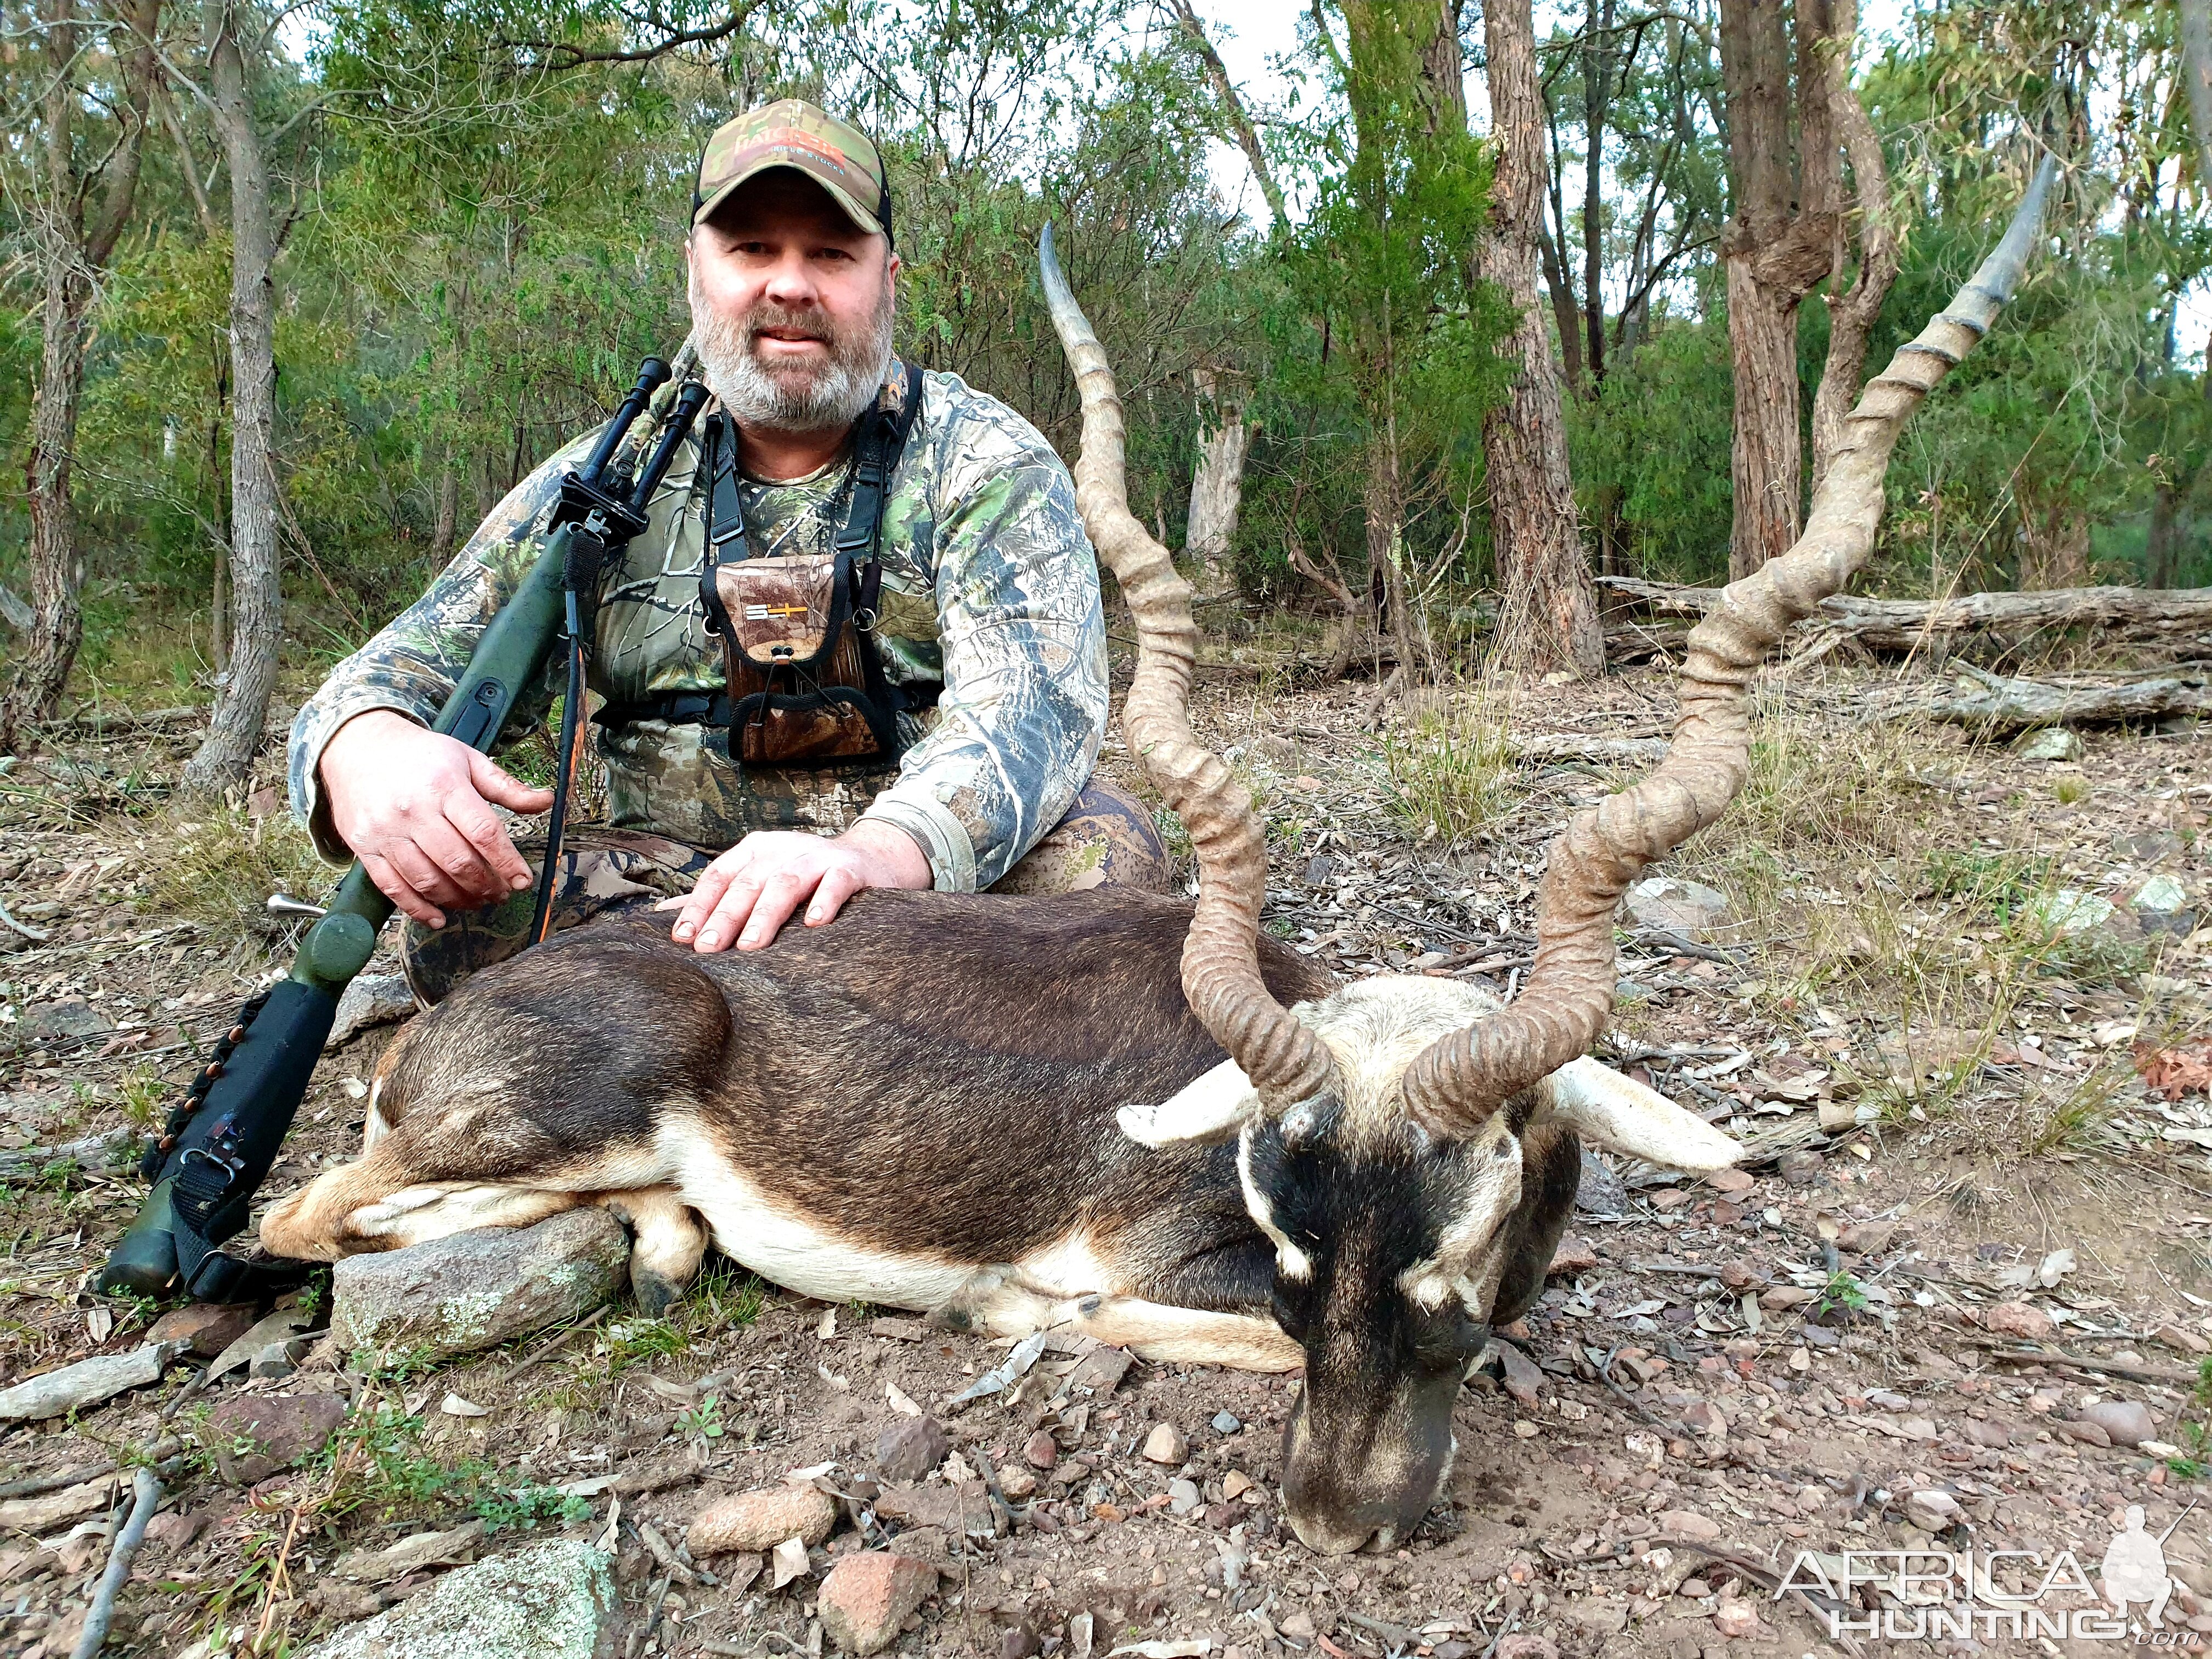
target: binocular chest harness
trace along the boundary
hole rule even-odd
[[[617,705],[601,713],[601,721],[624,722],[643,718],[721,730],[726,757],[738,767],[884,766],[898,758],[897,716],[910,700],[886,679],[875,633],[882,577],[882,531],[888,486],[921,409],[921,371],[902,363],[905,390],[896,408],[873,403],[855,424],[843,514],[827,551],[770,556],[748,547],[738,487],[737,428],[726,412],[710,416],[705,429],[703,465],[708,477],[704,556],[699,586],[705,626],[720,641],[726,688],[721,694],[676,693]]]

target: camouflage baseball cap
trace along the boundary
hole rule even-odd
[[[793,167],[821,185],[862,230],[891,236],[891,205],[883,163],[874,143],[857,128],[801,100],[784,100],[751,110],[719,127],[704,147],[695,190],[692,225],[702,223],[744,182],[772,167]]]

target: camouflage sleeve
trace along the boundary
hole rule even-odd
[[[935,528],[936,586],[945,673],[937,724],[904,757],[899,779],[862,816],[893,822],[914,836],[927,854],[939,890],[974,891],[989,887],[1056,823],[1088,778],[1103,737],[1109,702],[1105,634],[1095,556],[1082,528],[1069,473],[1042,438],[1014,419],[960,433],[961,464],[945,482]]]
[[[338,664],[295,718],[289,736],[288,765],[290,803],[324,858],[343,863],[352,855],[335,831],[317,771],[323,752],[336,731],[356,715],[375,709],[392,709],[427,726],[434,719],[465,669],[483,630],[517,588],[541,553],[562,477],[592,434],[585,435],[543,464],[504,498],[423,595],[358,650]],[[508,724],[509,732],[535,721],[545,706],[547,686],[527,688]]]

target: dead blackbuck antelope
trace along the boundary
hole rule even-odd
[[[1082,392],[1079,501],[1092,542],[1120,580],[1141,641],[1124,717],[1128,742],[1191,834],[1200,875],[1196,908],[1106,889],[1053,898],[867,891],[826,930],[793,930],[763,953],[696,956],[649,913],[585,925],[474,979],[415,1024],[378,1066],[360,1161],[327,1171],[270,1211],[260,1237],[277,1255],[328,1260],[601,1203],[629,1220],[636,1296],[654,1310],[682,1294],[709,1245],[796,1292],[924,1310],[954,1325],[1012,1335],[1056,1327],[1160,1358],[1305,1372],[1285,1443],[1283,1502],[1298,1536],[1324,1553],[1401,1539],[1423,1520],[1449,1473],[1455,1396],[1492,1327],[1519,1316],[1536,1295],[1578,1183],[1578,1140],[1688,1171],[1729,1164],[1736,1144],[1687,1111],[1584,1056],[1612,1003],[1615,901],[1640,871],[1721,814],[1747,775],[1747,684],[1790,625],[1841,587],[1872,550],[1887,457],[1905,419],[1996,315],[2032,247],[2047,172],[1975,280],[1869,387],[1795,549],[1727,592],[1690,638],[1674,746],[1652,775],[1575,818],[1553,849],[1541,890],[1536,964],[1512,1005],[1446,979],[1379,976],[1342,986],[1259,933],[1265,847],[1248,797],[1187,724],[1195,636],[1186,586],[1125,504],[1122,415],[1103,351],[1042,240],[1044,290]]]

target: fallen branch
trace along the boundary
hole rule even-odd
[[[2212,714],[2212,692],[2174,676],[2115,685],[2063,687],[2038,681],[1996,676],[1960,662],[1953,667],[1984,688],[1981,693],[1930,702],[1904,702],[1883,712],[1881,719],[1926,717],[1976,727],[1993,735],[2052,726],[2127,724]]]
[[[4,926],[35,943],[45,943],[52,937],[48,932],[34,928],[19,921],[8,912],[4,905],[0,905],[0,926]]]
[[[2008,1363],[2057,1365],[2136,1381],[2166,1383],[2191,1389],[2200,1381],[2198,1371],[2191,1369],[2108,1360],[2040,1346],[2026,1347],[2011,1345],[2001,1339],[1962,1335],[1959,1339],[1967,1346],[1989,1352],[1993,1358]]]
[[[113,1616],[115,1598],[129,1577],[131,1568],[155,1511],[162,1498],[161,1484],[151,1468],[141,1467],[134,1475],[131,1509],[120,1530],[95,1591],[81,1636],[72,1653],[72,1659],[94,1659],[105,1642]]]
[[[73,1142],[43,1147],[28,1147],[0,1152],[0,1182],[36,1180],[58,1162],[69,1162],[80,1167],[103,1168],[116,1152],[134,1140],[140,1133],[126,1125]]]
[[[1663,758],[1670,746],[1667,738],[1584,736],[1564,733],[1545,733],[1512,740],[1516,759],[1536,761],[1577,760],[1611,765],[1651,765]]]

